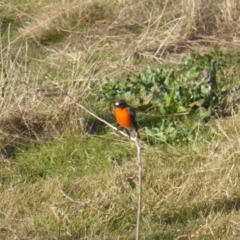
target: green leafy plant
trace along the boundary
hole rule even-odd
[[[228,60],[230,56],[222,54],[217,48],[211,53],[203,55],[196,53],[192,53],[182,59],[178,65],[173,68],[161,68],[154,70],[149,67],[138,74],[129,74],[124,82],[113,78],[104,78],[102,89],[99,99],[103,101],[112,101],[118,98],[124,98],[128,100],[138,99],[138,110],[141,121],[145,127],[147,135],[162,141],[173,142],[186,142],[193,138],[197,122],[216,115],[222,115],[225,110],[227,105],[226,98],[229,91],[223,90],[224,86],[224,82],[220,81],[217,84],[217,79],[222,79],[216,68],[216,61],[221,63],[219,67],[220,72],[225,67],[234,63]],[[191,119],[191,124],[188,123]]]

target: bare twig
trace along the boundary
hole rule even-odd
[[[138,207],[137,218],[136,235],[136,240],[139,240],[140,238],[140,233],[141,219],[142,201],[142,165],[141,152],[141,148],[139,144],[138,138],[136,136],[135,143],[137,148],[137,152],[138,166],[139,167],[138,174]]]
[[[139,142],[139,138],[138,140],[137,135],[135,138],[131,137],[130,138],[130,139],[135,142],[137,150],[138,168],[139,166],[138,175],[139,180],[138,185],[138,208],[137,217],[136,236],[136,240],[139,240],[140,238],[140,232],[141,220],[142,200],[142,165],[141,152],[141,148]],[[54,85],[58,87],[58,89],[73,101],[76,105],[80,107],[92,116],[105,124],[116,131],[117,131],[128,138],[129,138],[129,137],[125,132],[121,131],[120,131],[115,127],[86,108],[85,106],[78,102],[77,101],[75,98],[70,95],[63,89],[57,84],[59,83],[53,83]]]
[[[124,132],[119,130],[118,128],[109,123],[105,120],[101,118],[94,113],[88,109],[82,104],[78,102],[75,98],[68,94],[69,93],[64,90],[64,89],[60,87],[58,83],[53,83],[53,85],[57,86],[59,90],[72,100],[76,105],[80,107],[92,116],[105,124],[114,130],[125,136],[129,138],[129,136]],[[130,138],[133,141],[135,141],[135,138],[131,137]]]

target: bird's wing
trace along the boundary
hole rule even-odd
[[[136,131],[138,130],[139,126],[139,125],[136,119],[136,114],[133,108],[129,107],[127,107],[130,114],[133,125]]]

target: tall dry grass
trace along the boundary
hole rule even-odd
[[[216,45],[226,49],[239,47],[239,4],[237,0],[223,0],[216,2],[207,0],[187,1],[154,1],[150,0],[140,1],[105,1],[93,0],[80,2],[75,1],[54,3],[42,2],[38,4],[37,9],[33,1],[17,4],[4,1],[0,6],[3,17],[1,24],[2,37],[1,42],[1,83],[3,94],[1,105],[1,128],[4,136],[23,135],[23,137],[32,136],[37,139],[39,135],[49,136],[61,134],[61,128],[78,125],[81,132],[85,133],[87,121],[82,112],[70,101],[59,93],[50,83],[56,81],[63,85],[68,91],[80,101],[97,94],[97,89],[101,88],[101,78],[105,76],[111,76],[123,78],[130,72],[137,72],[149,64],[155,67],[165,61],[176,61],[189,51],[196,49],[201,52],[206,51]]]

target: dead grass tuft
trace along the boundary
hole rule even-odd
[[[114,17],[114,13],[111,11],[115,10],[113,6],[109,0],[109,2],[95,1],[85,7],[81,13],[81,20],[84,22],[92,24],[106,23],[110,23],[113,22]]]
[[[64,4],[62,6],[59,4],[52,4],[42,9],[38,16],[35,17],[33,21],[29,22],[25,27],[21,29],[21,34],[26,37],[34,40],[42,44],[51,44],[62,41],[63,38],[67,36],[72,32],[79,32],[84,31],[84,29],[88,27],[101,25],[106,23],[111,24],[112,20],[113,21],[115,13],[111,11],[117,9],[113,7],[112,9],[113,5],[110,1],[103,3],[100,1],[91,1],[90,3],[72,4],[68,5]]]
[[[20,34],[26,37],[34,40],[42,44],[49,44],[54,43],[60,41],[65,35],[65,34],[59,20],[61,17],[61,10],[59,7],[59,5],[55,5],[51,4],[52,5],[45,7],[37,17],[36,15],[33,21],[26,23],[26,25],[24,28],[20,29]]]
[[[194,40],[200,38],[208,37],[224,39],[227,37],[226,32],[231,32],[234,34],[239,27],[237,22],[240,20],[240,13],[239,4],[237,0],[231,1],[221,1],[217,4],[214,2],[205,0],[205,1],[198,0],[198,1],[182,1],[182,11],[181,16],[180,32],[179,32],[183,39],[188,40]]]

